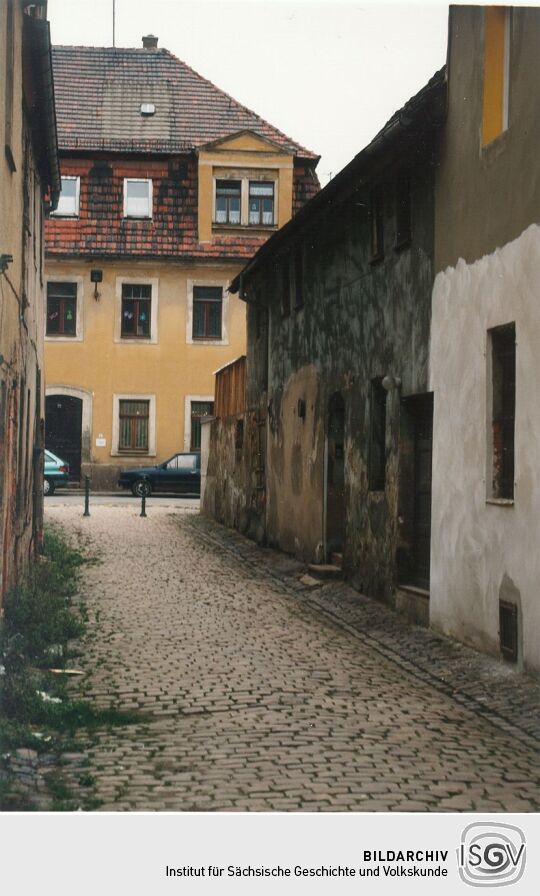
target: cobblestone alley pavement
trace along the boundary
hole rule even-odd
[[[538,765],[539,684],[424,629],[409,626],[392,612],[337,582],[314,588],[301,582],[304,567],[282,554],[262,549],[189,511],[153,506],[144,520],[135,501],[126,506],[93,506],[90,519],[82,519],[80,506],[49,506],[46,517],[101,561],[84,569],[83,590],[91,621],[80,664],[85,673],[75,691],[105,707],[112,705],[146,714],[140,724],[98,731],[87,752],[68,754],[65,769],[70,785],[87,797],[89,780],[102,810],[255,810],[404,811],[427,810],[528,811],[540,809],[540,775]]]

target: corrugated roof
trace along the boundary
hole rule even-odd
[[[85,149],[118,151],[175,152],[189,151],[242,130],[250,130],[273,141],[298,157],[318,160],[318,156],[300,145],[224,92],[165,49],[132,49],[66,46],[55,46],[53,50],[53,59],[59,146],[61,150]],[[156,107],[155,115],[143,119],[140,112],[140,102],[153,102]]]

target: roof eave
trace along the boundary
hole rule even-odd
[[[418,126],[417,116],[436,96],[439,91],[446,91],[446,72],[444,66],[423,88],[396,113],[389,120],[370,143],[363,149],[318,193],[298,211],[296,215],[267,241],[229,285],[229,292],[236,294],[241,291],[241,284],[265,258],[285,242],[312,215],[330,205],[344,188],[361,173],[362,169],[376,157],[384,152],[392,143]],[[423,123],[423,131],[439,123],[431,120]],[[446,113],[446,103],[441,106],[440,121],[441,125]],[[240,298],[245,299],[240,293]]]

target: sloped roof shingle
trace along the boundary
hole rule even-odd
[[[318,156],[301,146],[253,112],[239,103],[165,49],[129,49],[74,46],[55,46],[53,50],[53,60],[59,143],[60,150],[96,150],[154,152],[160,153],[192,151],[206,144],[242,130],[249,130],[276,143],[299,158],[318,160]],[[156,108],[155,115],[144,118],[140,112],[141,102],[153,102]]]

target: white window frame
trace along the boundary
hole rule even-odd
[[[244,228],[252,230],[265,230],[273,228],[277,228],[278,216],[279,175],[265,172],[264,175],[255,170],[245,173],[245,168],[240,174],[233,167],[226,173],[213,172],[212,219],[212,226],[216,228]],[[217,181],[226,180],[241,181],[241,210],[240,221],[238,225],[227,223],[220,223],[216,221]],[[274,210],[273,214],[274,220],[272,224],[249,224],[249,184],[258,182],[273,184],[274,198]]]
[[[116,277],[115,297],[114,334],[113,339],[114,343],[136,346],[139,345],[158,344],[158,326],[159,278],[137,277]],[[135,338],[121,337],[122,295],[122,284],[141,285],[151,285],[151,305],[150,338],[139,337]]]
[[[156,457],[156,398],[155,394],[140,394],[114,393],[113,398],[112,435],[111,456],[132,457]],[[120,431],[119,418],[119,408],[120,402],[125,400],[130,401],[149,401],[148,434],[148,451],[145,453],[132,451],[132,453],[126,450],[119,450],[119,435]]]
[[[123,217],[131,219],[142,220],[152,219],[153,215],[153,183],[151,178],[138,178],[126,177],[124,180],[124,194]],[[145,183],[149,184],[149,213],[144,215],[136,215],[128,213],[128,183]]]
[[[57,217],[74,218],[79,218],[80,202],[80,176],[66,175],[61,177],[61,182],[66,181],[76,181],[75,198],[75,206],[74,211],[65,211],[61,210],[60,205],[62,201],[62,195],[60,192],[60,196],[58,206],[50,215]]]
[[[215,402],[215,395],[185,395],[184,414],[184,452],[191,452],[191,406],[192,402]]]
[[[186,326],[186,343],[191,345],[208,346],[222,346],[229,345],[229,302],[228,281],[203,279],[200,278],[195,280],[187,279],[187,303]],[[204,287],[222,287],[222,320],[221,339],[215,339],[193,338],[193,320],[194,288],[199,286]]]
[[[83,316],[84,284],[84,280],[82,276],[54,275],[52,273],[45,278],[45,302],[44,325],[44,338],[46,342],[55,343],[65,343],[82,342],[84,337],[83,326],[84,314]],[[75,335],[71,336],[59,335],[47,335],[47,283],[53,282],[76,283],[77,288],[76,303],[76,330]]]

